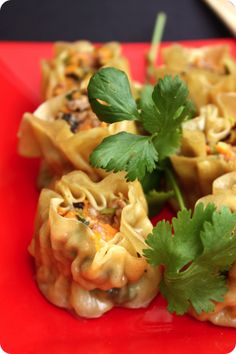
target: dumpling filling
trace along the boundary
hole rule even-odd
[[[99,47],[89,51],[79,51],[75,48],[72,47],[64,51],[59,55],[58,59],[63,63],[64,67],[64,79],[60,82],[55,87],[53,91],[53,96],[58,95],[65,91],[65,87],[68,90],[79,84],[84,80],[88,81],[93,74],[100,68],[104,65],[111,60],[114,55],[112,49],[107,46]]]
[[[121,46],[116,42],[110,42],[98,47],[87,41],[78,41],[76,42],[56,42],[53,48],[54,54],[53,58],[49,60],[44,60],[42,63],[43,80],[42,87],[44,98],[49,98],[57,96],[76,88],[82,90],[86,88],[91,77],[97,70],[104,66],[111,66],[116,67],[128,73],[129,73],[129,65],[127,59],[122,54]]]
[[[88,97],[85,92],[81,92],[77,90],[75,90],[65,96],[65,102],[63,106],[56,115],[55,120],[61,119],[65,121],[69,124],[71,132],[75,133],[79,131],[88,130],[92,128],[99,127],[106,127],[108,123],[101,122],[93,112],[89,103]]]
[[[107,207],[100,210],[98,210],[86,199],[82,202],[74,202],[73,204],[66,207],[58,207],[58,214],[66,218],[70,218],[78,220],[89,227],[93,232],[92,236],[96,243],[96,249],[98,250],[102,246],[100,240],[109,241],[119,232],[121,215],[123,208],[128,204],[124,197],[120,192],[118,197],[111,201],[109,201]]]

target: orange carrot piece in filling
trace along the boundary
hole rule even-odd
[[[65,71],[67,72],[65,73],[72,73],[76,71],[77,67],[77,66],[72,64],[72,65],[67,66]]]
[[[60,207],[59,206],[57,211],[59,215],[63,216],[65,214],[65,210],[62,208]]]
[[[118,230],[114,228],[109,224],[101,224],[101,225],[105,232],[105,235],[106,239],[112,239],[114,236],[118,231]]]
[[[92,128],[93,128],[90,122],[86,122],[85,124],[81,125],[82,126],[78,129],[81,131],[88,130]]]
[[[108,224],[99,223],[99,224],[94,225],[93,230],[93,236],[92,236],[95,241],[95,246],[97,251],[100,249],[101,245],[101,240],[108,241],[110,241],[118,231]]]
[[[69,218],[77,219],[76,218],[76,214],[74,210],[69,210],[64,216],[64,217]]]
[[[94,224],[90,226],[94,233],[94,237],[96,241],[98,247],[99,240],[103,239],[105,241],[109,241],[116,235],[119,230],[108,223],[101,222],[97,217],[98,216],[93,217],[90,212],[91,205],[90,204],[87,200],[84,200],[83,203],[84,204],[82,213],[84,218],[86,219],[88,217],[93,219],[94,223]],[[77,219],[76,215],[77,211],[73,209],[67,211],[66,212],[64,208],[58,206],[58,214],[66,218],[68,218]]]
[[[220,154],[224,155],[226,159],[232,159],[235,155],[233,150],[231,146],[231,145],[228,144],[223,142],[218,142],[216,145],[216,151]]]

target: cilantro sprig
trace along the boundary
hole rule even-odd
[[[181,315],[188,311],[189,307],[192,306],[198,314],[204,311],[208,312],[214,310],[215,305],[214,301],[222,302],[227,289],[226,278],[224,273],[229,270],[236,258],[236,233],[235,229],[236,221],[236,212],[231,212],[229,208],[225,207],[218,211],[214,205],[210,204],[204,208],[203,204],[199,203],[191,216],[191,211],[184,209],[178,213],[177,218],[173,218],[172,225],[168,222],[164,221],[159,222],[147,239],[145,243],[150,247],[144,250],[144,255],[149,263],[154,266],[162,265],[164,269],[163,278],[160,285],[160,290],[163,295],[168,301],[168,310]],[[173,226],[174,236],[172,231]]]
[[[108,137],[104,139],[102,144],[97,147],[92,154],[90,160],[93,166],[98,167],[102,167],[108,171],[112,170],[116,172],[123,170],[127,171],[127,180],[134,180],[137,178],[141,179],[145,176],[146,172],[151,172],[155,169],[158,158],[158,154],[152,142],[152,139],[148,136],[144,136],[136,135],[125,132],[121,132],[113,136]]]
[[[101,144],[95,149],[90,158],[90,162],[94,167],[103,168],[108,171],[119,171],[123,170],[127,172],[126,176],[128,180],[141,179],[147,172],[151,172],[156,168],[160,167],[162,161],[177,150],[180,144],[182,122],[190,118],[192,114],[193,108],[191,103],[188,99],[188,90],[184,82],[177,75],[174,79],[168,76],[158,82],[154,88],[150,86],[144,87],[138,105],[132,95],[128,79],[125,73],[115,68],[102,68],[92,77],[88,86],[88,96],[92,108],[100,120],[110,123],[117,122],[124,120],[134,120],[139,122],[147,133],[147,135],[142,136],[126,133],[121,133],[105,138]]]

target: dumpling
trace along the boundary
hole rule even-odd
[[[214,103],[218,105],[217,96],[220,93],[236,91],[235,84],[236,63],[234,58],[232,57],[228,46],[223,45],[207,46],[200,48],[190,48],[175,44],[162,49],[163,65],[157,67],[155,77],[158,78],[168,74],[173,76],[178,75],[187,83],[190,96],[194,103],[199,113],[201,107],[210,103]]]
[[[221,111],[223,116],[228,119],[231,120],[233,126],[234,125],[236,124],[236,89],[235,92],[226,92],[220,93],[215,97],[215,101]]]
[[[210,203],[213,203],[219,208],[224,205],[228,206],[232,211],[236,211],[236,172],[232,172],[228,173],[221,176],[214,180],[213,184],[212,185],[212,194],[210,194],[201,198],[197,201],[197,204],[201,202],[206,205]]]
[[[115,306],[121,306],[133,308],[146,307],[157,293],[160,280],[160,269],[151,267],[142,256],[142,251],[146,247],[145,238],[152,230],[152,226],[147,216],[147,204],[139,181],[126,182],[122,174],[111,174],[98,183],[94,182],[83,172],[74,171],[64,176],[55,184],[55,190],[43,189],[39,199],[36,222],[35,233],[29,249],[35,259],[36,271],[36,280],[41,291],[48,300],[59,307],[65,308],[82,317],[98,317]]]
[[[134,122],[130,121],[124,121],[111,124],[110,125],[100,121],[93,112],[89,103],[87,93],[80,90],[75,90],[50,99],[42,104],[33,114],[29,113],[24,114],[19,131],[19,153],[24,156],[29,157],[41,157],[43,161],[39,184],[40,187],[45,186],[52,177],[58,178],[63,174],[75,169],[81,170],[87,173],[93,180],[97,180],[104,176],[104,171],[93,169],[89,163],[89,157],[94,149],[106,136],[117,133],[121,131],[128,131],[136,134],[136,127]]]
[[[217,325],[223,326],[236,327],[236,263],[234,263],[228,273],[227,280],[228,290],[224,297],[224,301],[216,304],[214,312],[207,313],[203,312],[201,315],[197,315],[192,309],[191,314],[196,318],[202,321],[209,321]],[[232,211],[236,211],[236,172],[231,172],[220,177],[216,179],[213,183],[212,194],[206,196],[198,200],[198,203],[202,202],[205,206],[209,203],[213,203],[219,208],[223,206],[228,206]]]
[[[223,74],[226,72],[226,67],[233,71],[235,67],[235,64],[230,53],[229,47],[224,45],[207,46],[199,48],[189,48],[182,46],[178,44],[175,44],[166,48],[162,50],[164,64],[169,68],[177,72],[181,72],[186,71],[193,68],[203,69],[207,71],[211,71],[216,73]]]
[[[96,70],[104,66],[112,66],[125,71],[129,76],[129,65],[127,59],[121,55],[121,46],[116,42],[112,42],[96,47],[87,41],[79,41],[75,42],[56,42],[54,46],[54,57],[50,60],[44,60],[42,63],[42,68],[43,80],[42,91],[44,99],[59,95],[73,89],[86,89],[90,78]]]
[[[211,191],[212,182],[218,177],[228,172],[236,170],[236,149],[224,140],[231,134],[232,124],[230,120],[219,116],[218,108],[212,104],[202,108],[200,112],[200,116],[186,122],[183,126],[183,132],[181,149],[179,153],[171,156],[172,165],[182,188],[188,207],[193,207],[197,200],[201,197],[210,193]]]

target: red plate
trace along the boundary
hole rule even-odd
[[[1,168],[0,179],[1,211],[0,272],[0,344],[5,351],[11,354],[43,354],[94,353],[98,354],[115,353],[204,353],[225,354],[232,351],[236,343],[236,333],[235,329],[216,327],[210,324],[199,322],[187,316],[179,317],[169,314],[166,310],[166,302],[159,296],[147,309],[133,310],[118,308],[112,310],[99,319],[88,320],[84,319],[76,319],[65,311],[53,306],[45,300],[38,290],[33,278],[33,264],[27,250],[33,231],[33,223],[38,195],[35,185],[37,173],[38,161],[28,160],[17,155],[17,131],[23,112],[35,110],[40,101],[40,59],[51,56],[52,45],[47,43],[0,43],[0,126],[1,136],[0,143],[1,153],[0,164]],[[138,80],[144,80],[144,54],[148,48],[148,44],[124,44],[124,53],[131,61],[133,77]],[[207,44],[225,43],[230,45],[236,57],[236,42],[232,40],[207,41],[185,42],[188,46],[199,46]],[[170,213],[166,211],[159,217],[168,217]]]

